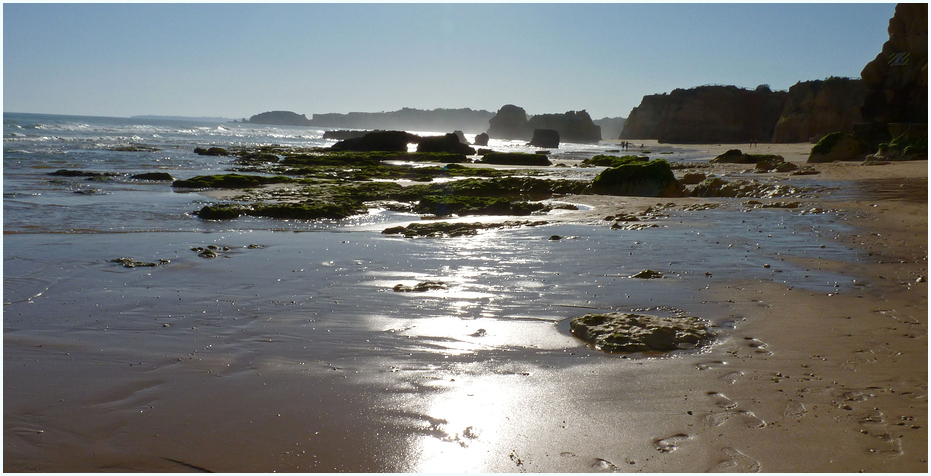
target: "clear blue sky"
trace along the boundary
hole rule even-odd
[[[863,67],[881,52],[895,4],[832,3],[824,4],[481,4],[3,4],[3,111],[124,116],[139,114],[244,117],[270,110],[288,110],[303,113],[391,111],[407,106],[421,109],[469,107],[494,111],[508,102],[524,107],[531,115],[587,109],[594,118],[627,116],[645,95],[708,84],[730,84],[751,88],[767,83],[774,89],[787,89],[797,82],[836,76],[858,77]]]

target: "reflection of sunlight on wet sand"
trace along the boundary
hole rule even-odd
[[[413,452],[420,456],[419,461],[413,465],[414,471],[423,473],[474,472],[483,472],[489,469],[489,458],[496,455],[488,449],[497,447],[509,414],[513,414],[520,399],[500,377],[483,375],[468,380],[458,387],[434,396],[427,413],[446,422],[440,425],[445,437],[423,436],[414,444],[420,447]]]

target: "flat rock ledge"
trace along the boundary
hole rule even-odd
[[[709,330],[706,322],[696,317],[666,317],[629,313],[609,313],[607,314],[589,314],[573,318],[570,322],[570,329],[573,335],[589,343],[599,350],[609,353],[657,352],[693,349],[710,344],[714,336]]]

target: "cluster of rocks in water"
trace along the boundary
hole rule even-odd
[[[363,213],[375,204],[391,204],[393,208],[436,217],[475,215],[526,215],[543,213],[566,205],[553,205],[542,202],[555,197],[576,194],[660,197],[734,197],[767,198],[799,192],[796,188],[780,185],[769,185],[752,180],[729,181],[699,172],[688,172],[678,181],[673,171],[673,165],[662,159],[651,160],[645,156],[625,156],[599,155],[583,160],[581,167],[606,167],[591,182],[535,176],[547,173],[538,167],[552,166],[552,162],[546,154],[497,152],[487,149],[473,150],[462,142],[460,133],[424,138],[402,131],[376,131],[338,142],[331,148],[299,149],[271,146],[226,150],[198,149],[205,152],[234,156],[234,170],[262,173],[261,175],[236,173],[194,177],[173,182],[172,186],[178,190],[213,188],[242,189],[244,194],[232,203],[208,204],[195,213],[203,219],[233,219],[244,216],[296,219],[339,219]],[[711,162],[753,164],[757,172],[801,172],[779,156],[745,154],[734,149]],[[478,167],[482,164],[532,167],[517,174],[514,170]],[[406,186],[391,180],[404,180],[416,182]],[[408,152],[411,143],[417,143],[418,152]],[[457,179],[437,183],[436,178]],[[286,188],[268,186],[288,183]]]

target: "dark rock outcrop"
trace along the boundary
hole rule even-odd
[[[403,152],[408,150],[408,144],[420,142],[420,137],[416,135],[401,131],[374,131],[365,134],[364,136],[345,140],[338,142],[331,147],[334,150],[373,151],[399,151]]]
[[[560,141],[560,135],[558,131],[550,129],[535,129],[530,144],[532,146],[544,148],[558,148]]]
[[[416,152],[439,153],[444,153],[475,155],[475,149],[463,143],[455,133],[450,133],[443,136],[420,137]]]
[[[547,129],[558,131],[561,142],[588,144],[598,143],[602,139],[601,128],[594,124],[590,116],[584,109],[580,111],[569,111],[563,114],[544,114],[532,116],[528,121],[528,125],[532,130]]]
[[[508,104],[500,108],[495,115],[489,121],[489,127],[487,133],[490,138],[510,140],[528,140],[531,138],[532,130],[528,124],[528,118],[526,112],[523,108],[513,105]]]
[[[862,80],[857,79],[832,77],[825,80],[798,82],[790,88],[784,109],[776,125],[772,141],[780,143],[801,142],[817,142],[825,135],[835,131],[853,133],[853,124],[862,122],[860,108],[866,95],[866,88]]]
[[[561,114],[544,114],[528,117],[524,109],[513,105],[504,105],[489,122],[488,134],[490,138],[512,140],[531,140],[534,129],[549,129],[558,131],[561,142],[580,143],[597,143],[602,139],[601,128],[594,124],[589,114],[585,111],[571,111]]]
[[[668,162],[664,160],[644,161],[632,161],[626,164],[604,170],[591,182],[591,191],[598,194],[626,196],[665,197],[676,197],[684,195],[684,187],[678,182],[673,173]]]
[[[297,126],[309,126],[313,124],[309,121],[304,114],[299,114],[289,111],[270,111],[251,116],[248,122],[254,124],[276,125]]]
[[[882,52],[861,71],[861,76],[867,89],[866,98],[861,110],[864,121],[868,123],[927,123],[928,109],[927,53],[928,49],[928,3],[901,3],[896,6],[894,16],[890,19],[888,27],[889,39],[882,47]]]
[[[703,86],[687,90],[677,89],[668,94],[645,96],[640,105],[631,111],[620,139],[635,140],[654,139],[664,143],[710,143],[767,142],[772,139],[775,126],[783,110],[788,94],[784,91],[772,91],[764,85],[753,90],[745,89],[734,86]]]
[[[343,140],[361,137],[372,131],[362,130],[336,130],[332,131],[324,131],[323,139],[339,140]]]
[[[516,153],[491,152],[484,155],[479,162],[489,164],[508,165],[531,166],[547,166],[552,165],[551,161],[544,155],[538,154]]]
[[[820,163],[838,161],[863,160],[867,152],[865,145],[853,135],[840,132],[834,132],[823,137],[812,149],[807,163]]]
[[[481,133],[476,135],[474,141],[474,145],[479,146],[488,146],[489,136],[487,133],[483,132]]]

